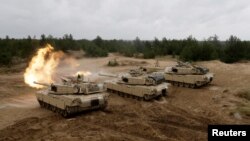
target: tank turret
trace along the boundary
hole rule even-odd
[[[91,94],[95,93],[104,92],[106,90],[104,86],[102,84],[98,84],[89,82],[79,83],[71,83],[67,82],[66,84],[48,84],[44,83],[34,82],[35,84],[42,85],[48,87],[49,92],[55,94],[61,95],[62,94]]]
[[[124,83],[130,85],[145,85],[149,86],[152,85],[154,86],[160,84],[164,81],[164,76],[160,74],[151,74],[149,75],[145,75],[137,77],[129,76],[122,76],[119,82],[117,83]]]
[[[131,70],[129,70],[133,72],[134,71],[138,73],[139,71],[139,74],[150,74],[156,72],[163,72],[164,70],[164,68],[162,67],[160,67],[158,59],[157,61],[156,59],[155,66],[140,66],[140,67],[136,69]]]
[[[83,83],[89,82],[84,80],[84,75],[83,74],[79,74],[76,76],[67,76],[61,77],[62,83],[66,85],[76,84]]]
[[[131,71],[127,74],[123,74],[125,75],[120,76],[109,74],[101,74],[99,75],[104,76],[118,78],[117,84],[118,83],[130,85],[145,85],[149,86],[150,85],[155,85],[153,86],[160,84],[165,81],[164,79],[164,75],[159,73],[153,73],[148,75],[144,74],[139,74],[138,72],[135,76],[135,72],[131,73]]]

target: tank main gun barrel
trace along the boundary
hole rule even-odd
[[[33,81],[35,82],[32,83],[44,86],[50,86],[50,84],[37,82]]]
[[[110,74],[103,73],[99,73],[99,77],[100,76],[113,77],[117,78],[119,76]]]

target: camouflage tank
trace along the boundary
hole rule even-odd
[[[165,71],[165,80],[173,85],[178,86],[193,88],[197,88],[203,86],[204,86],[212,82],[214,76],[213,73],[209,73],[209,69],[205,68],[200,66],[192,65],[191,64],[186,62],[187,63],[181,62],[179,61],[177,65],[172,67],[167,67]]]
[[[166,83],[162,83],[164,82],[164,75],[160,75],[155,73],[154,74],[146,75],[139,73],[141,72],[136,72],[135,70],[131,70],[129,74],[120,76],[120,77],[115,75],[105,74],[100,74],[101,76],[105,76],[119,78],[117,79],[112,81],[106,82],[107,91],[113,93],[115,93],[121,96],[133,98],[139,100],[146,100],[146,101],[154,99],[162,96],[166,96],[167,94],[167,90],[168,88]]]
[[[68,81],[63,83],[64,84],[49,84],[34,82],[36,84],[42,85],[47,87],[47,89],[43,90],[37,92],[36,95],[38,101],[41,106],[60,114],[65,117],[66,117],[75,113],[78,113],[87,110],[101,109],[105,109],[107,105],[107,101],[108,95],[103,92],[107,89],[104,87],[94,83],[84,82],[79,82],[79,81],[74,83],[69,80]]]

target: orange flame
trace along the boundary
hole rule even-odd
[[[39,49],[36,54],[29,63],[29,65],[26,69],[24,75],[24,79],[25,83],[32,87],[38,88],[42,88],[43,86],[35,84],[33,83],[35,82],[52,83],[53,81],[52,76],[54,72],[54,71],[58,65],[61,57],[63,56],[63,52],[60,51],[56,52],[55,52],[53,47],[49,44],[48,44],[43,48]]]

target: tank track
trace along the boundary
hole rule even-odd
[[[77,113],[77,112],[81,112],[84,110],[78,111],[76,106],[75,108],[74,106],[75,110],[73,110],[73,108],[66,107],[65,111],[64,109],[61,109],[57,107],[47,103],[40,100],[38,100],[39,103],[42,108],[45,108],[56,113],[57,113],[66,118],[67,117],[72,116],[70,115]],[[103,110],[108,106],[106,105],[108,104],[106,100],[104,105],[99,108],[102,110]]]
[[[63,117],[67,117],[71,114],[66,110],[64,110],[54,106],[45,102],[38,100],[39,103],[42,108],[45,108],[49,110],[59,114],[63,116]]]
[[[119,96],[128,98],[135,99],[139,101],[143,101],[141,100],[146,101],[148,101],[159,98],[160,97],[162,96],[159,96],[151,98],[149,96],[147,97],[141,97],[133,95],[126,93],[125,93],[118,91],[110,89],[107,89],[108,92],[119,95]]]
[[[165,82],[170,83],[174,86],[183,87],[192,88],[193,89],[202,87],[207,85],[210,83],[206,83],[200,86],[195,85],[197,84],[192,84],[180,82],[174,81],[167,81]]]

